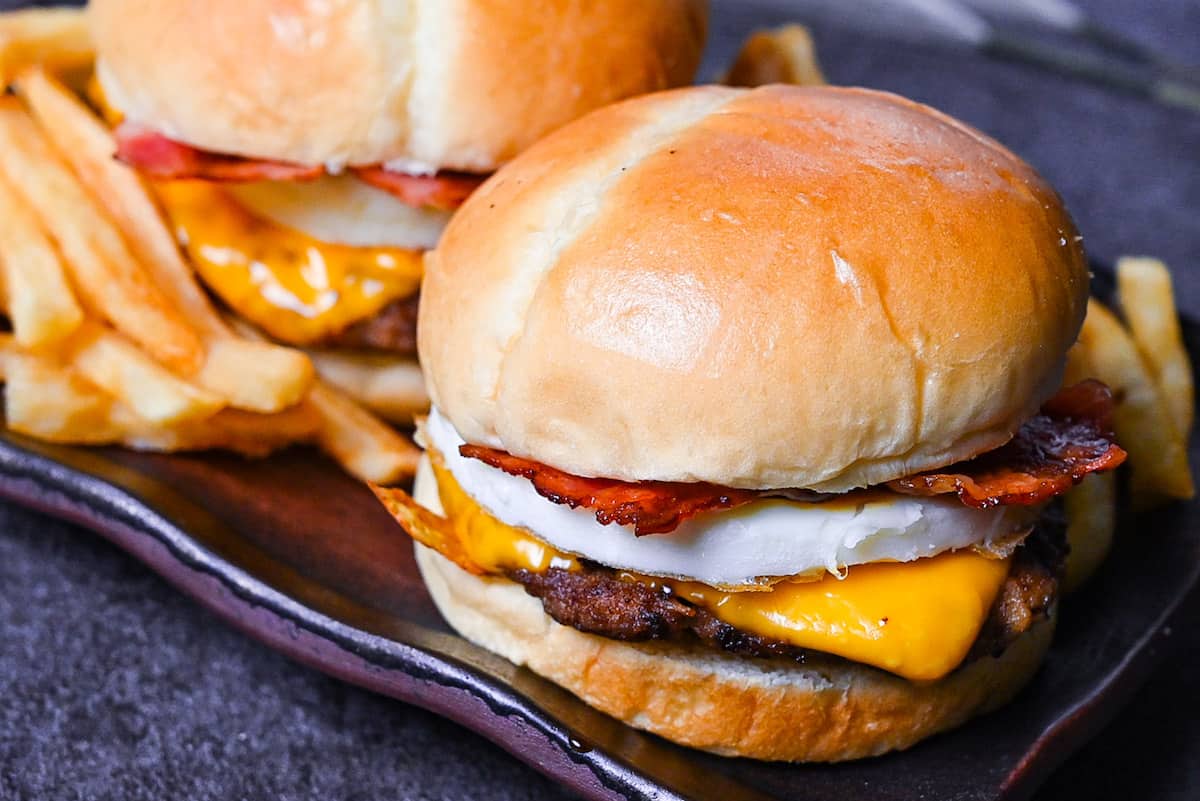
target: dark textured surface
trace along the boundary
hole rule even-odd
[[[426,713],[364,693],[304,669],[231,632],[126,557],[86,533],[22,510],[3,506],[0,519],[0,798],[290,798],[559,798],[551,784],[476,736]],[[943,107],[994,134],[1035,163],[1064,193],[1095,255],[1106,261],[1121,252],[1144,251],[1167,257],[1176,268],[1186,309],[1200,314],[1200,127],[1200,117],[1167,111],[1030,71],[946,52],[887,45],[820,28],[819,41],[830,79],[896,89]],[[1052,779],[1043,798],[1196,798],[1200,793],[1200,682],[1193,667],[1200,656],[1200,636],[1180,630],[1181,649],[1114,724]],[[1086,3],[1100,18],[1147,42],[1200,62],[1200,6],[1193,2],[1118,3]],[[754,3],[729,3],[734,11],[715,29],[726,43],[741,34]]]

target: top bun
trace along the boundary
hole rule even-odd
[[[838,493],[954,462],[1003,444],[1059,385],[1066,352],[1083,324],[1089,273],[1076,231],[1055,192],[1026,164],[991,139],[941,113],[893,95],[866,90],[772,86],[751,91],[705,87],[651,95],[595,112],[541,141],[487,182],[459,211],[428,260],[419,321],[419,347],[433,401],[467,441],[491,445],[580,475],[635,480],[705,481],[744,488],[806,487]]]
[[[360,165],[391,162],[405,171],[457,170],[490,172],[553,128],[616,99],[689,83],[698,64],[706,28],[706,0],[607,0],[595,3],[555,1],[531,6],[520,0],[326,0],[317,3],[298,0],[92,0],[89,12],[98,59],[97,73],[109,103],[129,118],[193,146],[222,153],[305,164]]]

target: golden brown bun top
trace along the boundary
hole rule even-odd
[[[441,168],[488,172],[561,124],[617,99],[690,82],[699,61],[706,27],[706,0],[609,0],[593,3],[552,0],[532,4],[515,0],[91,0],[90,13],[101,83],[111,104],[133,120],[194,146],[223,153],[309,164],[369,164],[392,161],[409,170]]]
[[[494,176],[462,208],[427,261],[418,340],[433,401],[467,441],[491,445],[578,474],[633,480],[701,480],[737,487],[811,487],[833,491],[878,483],[971,456],[1002,444],[1058,386],[1066,352],[1083,322],[1089,275],[1077,233],[1056,194],[1031,168],[991,139],[936,111],[890,94],[864,90],[775,86],[751,91],[701,87],[636,99],[591,114],[548,137]]]

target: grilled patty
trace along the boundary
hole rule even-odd
[[[785,657],[804,662],[810,651],[774,639],[742,631],[722,621],[706,611],[656,589],[620,578],[610,569],[589,563],[583,571],[575,572],[554,568],[539,573],[516,569],[508,577],[522,585],[529,594],[541,599],[545,611],[559,623],[586,632],[622,641],[667,640],[701,642],[736,654],[761,657]],[[1046,516],[1015,553],[1012,568],[968,657],[968,661],[986,656],[997,656],[1030,627],[1051,614],[1066,555],[1065,526],[1052,516]]]
[[[419,292],[412,296],[391,302],[377,313],[335,334],[329,336],[319,343],[319,347],[329,347],[372,350],[407,356],[416,356],[416,335]]]

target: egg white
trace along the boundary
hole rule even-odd
[[[362,247],[389,247],[426,250],[435,247],[451,216],[450,212],[409,206],[391,195],[349,175],[323,177],[309,182],[269,181],[227,185],[229,192],[240,203],[254,213],[285,226],[295,229],[323,242]]]
[[[723,588],[761,584],[764,578],[839,574],[848,566],[884,561],[904,562],[966,547],[1001,550],[1018,534],[1030,528],[1031,510],[1013,507],[977,511],[951,497],[923,498],[883,493],[863,495],[863,503],[807,503],[778,499],[761,500],[734,509],[703,514],[685,521],[671,533],[636,537],[631,526],[601,525],[591,511],[556,504],[540,496],[529,481],[460,455],[458,449],[464,442],[452,425],[434,408],[423,430],[428,443],[441,454],[450,473],[468,495],[501,522],[527,530],[553,547],[611,567],[644,574],[692,580]]]

